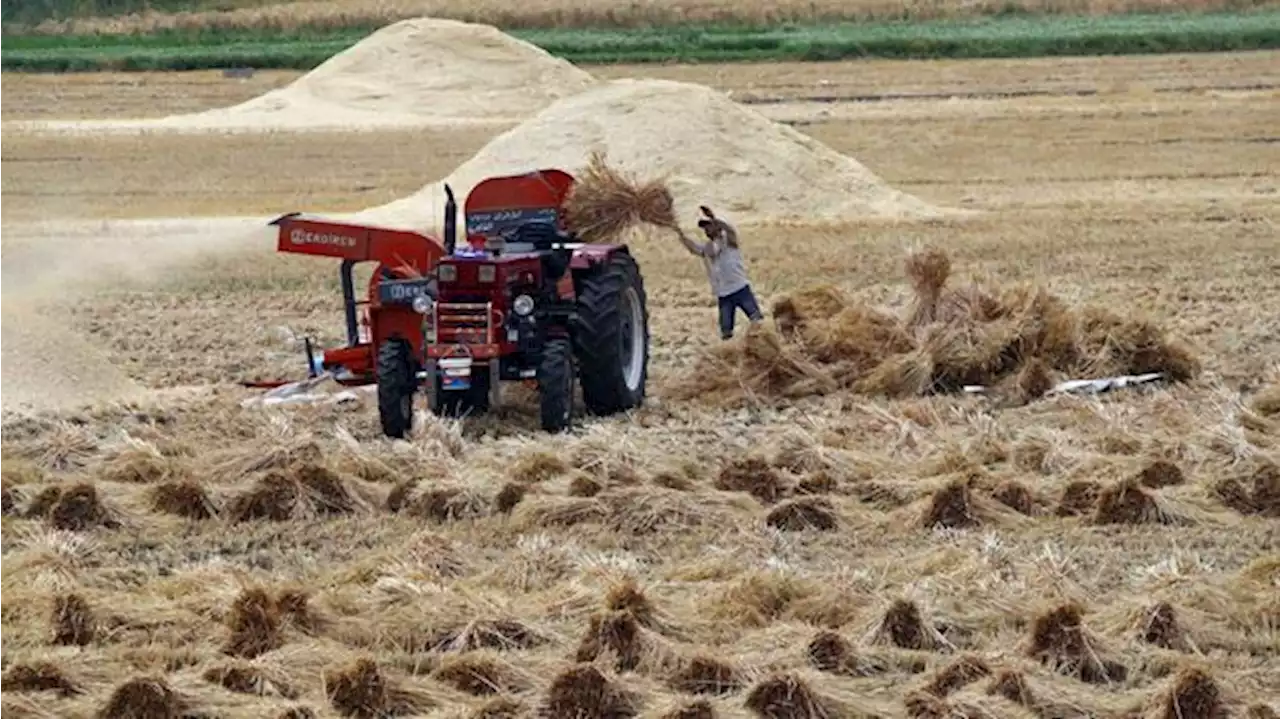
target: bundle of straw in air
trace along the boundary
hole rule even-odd
[[[608,165],[603,153],[593,152],[566,200],[567,223],[585,242],[596,242],[615,237],[632,225],[645,223],[673,229],[677,227],[673,198],[669,190],[661,180],[638,181],[624,175],[618,170]]]

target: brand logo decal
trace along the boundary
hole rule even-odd
[[[421,295],[426,294],[427,289],[425,285],[417,284],[405,285],[407,284],[390,284],[385,286],[389,295],[393,299],[411,299]]]
[[[322,233],[312,232],[300,228],[290,231],[290,242],[296,245],[315,244],[351,248],[356,246],[357,238],[350,236],[339,234]]]

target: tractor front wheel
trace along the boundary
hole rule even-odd
[[[574,379],[573,352],[571,342],[567,339],[549,339],[544,346],[537,376],[540,398],[541,425],[545,432],[561,432],[571,428],[573,417],[573,399]]]
[[[638,407],[644,400],[647,379],[649,340],[648,316],[645,288],[637,263],[629,253],[619,250],[601,267],[580,277],[579,284],[575,338],[577,359],[585,406],[591,414],[606,415]]]
[[[376,359],[375,376],[377,384],[378,405],[383,434],[393,438],[402,438],[412,429],[413,409],[413,396],[416,390],[416,375],[410,345],[404,338],[394,337],[384,341],[380,348]]]

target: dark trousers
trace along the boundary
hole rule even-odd
[[[722,339],[727,340],[732,338],[735,324],[736,310],[741,309],[751,321],[758,321],[764,318],[749,284],[748,285],[730,294],[718,298],[720,331]]]

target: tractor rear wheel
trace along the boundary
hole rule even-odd
[[[537,376],[540,398],[541,425],[545,432],[561,432],[571,428],[573,417],[573,399],[574,379],[573,352],[571,342],[567,339],[549,339],[544,346]]]
[[[413,396],[416,390],[416,374],[409,342],[399,337],[393,337],[384,341],[377,354],[375,370],[379,412],[383,433],[391,438],[402,438],[412,429],[413,409]]]
[[[619,250],[601,267],[581,276],[579,282],[575,347],[585,406],[591,414],[607,415],[637,407],[643,402],[647,378],[649,343],[647,300],[643,281],[637,263],[629,253]]]

